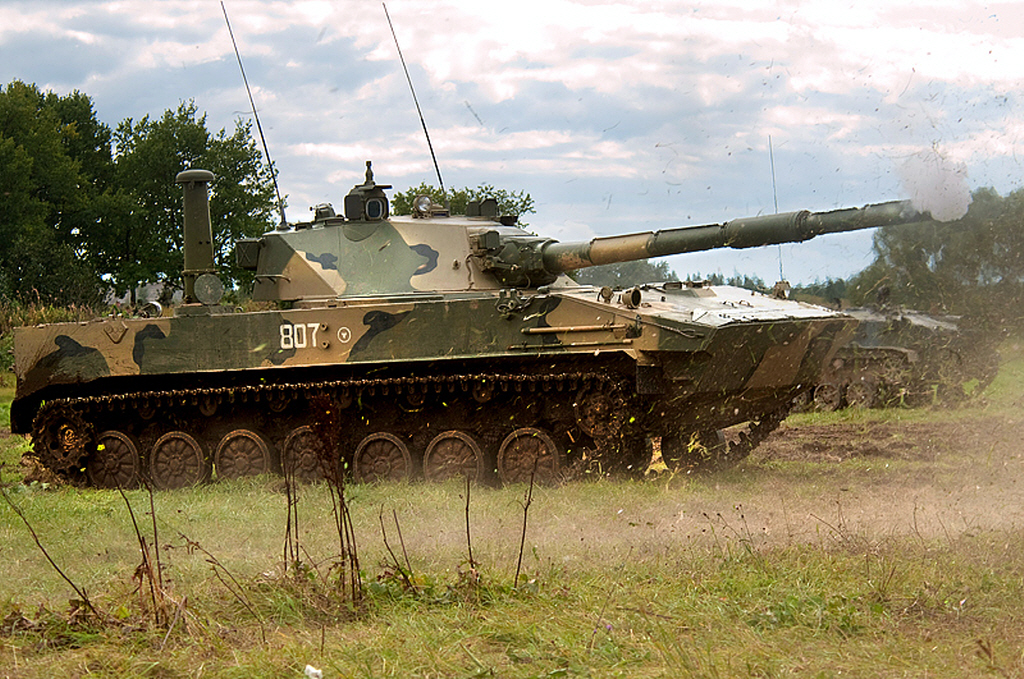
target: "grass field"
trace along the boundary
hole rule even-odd
[[[301,488],[293,540],[300,545],[301,563],[285,570],[287,496],[279,478],[257,478],[153,496],[164,594],[158,601],[139,572],[142,556],[125,501],[118,493],[21,483],[18,461],[27,444],[19,437],[0,438],[7,498],[0,511],[0,677],[301,677],[308,663],[328,677],[1024,677],[1024,421],[1024,351],[1014,344],[983,400],[955,410],[877,411],[795,416],[785,423],[782,442],[729,471],[697,477],[653,473],[644,481],[595,480],[535,490],[526,517],[521,569],[517,580],[527,487],[472,488],[468,500],[462,484],[396,484],[347,488],[365,596],[355,604],[338,589],[339,538],[326,485]],[[148,541],[153,542],[149,495],[137,490],[126,495]],[[843,432],[841,457],[830,439],[816,445],[820,432]],[[99,612],[89,614],[59,568]],[[12,396],[0,390],[4,410]]]

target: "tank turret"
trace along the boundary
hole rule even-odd
[[[824,212],[803,211],[733,220],[725,223],[598,238],[587,242],[563,243],[516,228],[513,219],[477,209],[478,217],[449,217],[446,211],[420,210],[411,217],[388,217],[387,203],[380,186],[374,183],[368,162],[366,183],[355,188],[345,199],[345,217],[338,216],[330,206],[317,206],[314,220],[238,243],[238,264],[256,272],[254,298],[285,301],[432,290],[480,290],[510,288],[536,288],[555,284],[565,272],[591,266],[728,247],[743,248],[807,240],[823,234],[930,220],[929,214],[915,211],[908,202],[892,202]]]
[[[468,477],[485,482],[558,481],[581,471],[639,473],[647,467],[656,440],[669,467],[687,471],[741,460],[782,421],[796,397],[811,391],[855,329],[856,319],[836,311],[735,287],[676,282],[638,285],[621,294],[575,283],[565,272],[587,266],[724,247],[743,247],[804,240],[821,234],[929,219],[901,202],[819,213],[801,212],[568,243],[530,234],[488,200],[455,217],[429,200],[416,200],[412,217],[392,217],[386,195],[367,164],[365,179],[344,198],[343,216],[329,204],[316,205],[310,221],[287,225],[236,244],[237,262],[255,273],[253,297],[278,303],[271,311],[243,312],[219,304],[221,290],[213,265],[207,193],[212,174],[192,169],[177,176],[185,195],[185,304],[154,318],[110,318],[17,329],[15,337],[16,396],[11,409],[12,431],[32,434],[34,455],[58,475],[100,486],[129,487],[144,478],[158,488],[176,488],[214,478],[278,472],[303,480],[341,471],[361,480]],[[314,423],[333,418],[329,442]]]

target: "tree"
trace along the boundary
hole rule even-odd
[[[842,301],[847,295],[847,281],[843,279],[827,277],[825,281],[817,280],[814,283],[794,286],[791,293],[790,298],[817,304],[832,306],[837,308],[842,305]]]
[[[232,254],[234,242],[240,237],[257,235],[270,229],[274,195],[271,177],[251,136],[250,124],[238,120],[231,136],[222,129],[215,135],[207,131],[205,115],[199,115],[194,102],[186,102],[156,120],[145,117],[137,122],[127,119],[118,126],[114,134],[115,181],[124,193],[110,196],[108,222],[95,233],[101,267],[119,294],[132,291],[141,284],[161,282],[180,288],[182,263],[182,207],[181,188],[174,183],[175,176],[187,168],[209,169],[217,178],[211,187],[211,218],[213,223],[216,261],[227,285],[244,284],[251,280],[251,274],[236,268]]]
[[[519,226],[528,226],[522,219],[523,215],[535,212],[533,200],[529,193],[496,188],[489,184],[481,184],[476,188],[450,189],[444,194],[438,188],[422,183],[403,192],[397,192],[392,196],[391,203],[392,212],[397,215],[411,215],[413,199],[421,195],[428,195],[436,204],[448,206],[452,214],[465,214],[468,202],[494,198],[497,202],[500,215],[515,215],[520,217]]]
[[[103,155],[106,150],[109,164],[109,130],[96,120],[90,100],[77,92],[63,97],[43,93],[34,85],[13,81],[0,92],[0,221],[0,292],[22,299],[34,298],[57,304],[93,304],[101,298],[99,276],[87,251],[86,227],[96,219],[96,200],[100,187],[89,173],[104,173]]]
[[[733,275],[727,278],[722,273],[713,273],[705,276],[699,272],[687,275],[686,281],[705,281],[712,285],[728,285],[748,289],[754,291],[765,292],[770,290],[761,277],[756,276],[751,276],[734,272]]]
[[[571,274],[574,279],[581,284],[599,286],[608,286],[614,288],[624,288],[639,284],[680,280],[676,274],[664,260],[653,263],[646,259],[637,260],[597,266],[580,269]]]
[[[982,317],[1003,328],[1023,326],[1024,318],[1021,303],[1024,299],[1024,196],[1024,190],[1018,190],[1004,197],[987,188],[974,191],[968,212],[961,219],[946,223],[934,222],[908,226],[880,228],[874,235],[875,260],[869,267],[852,279],[848,288],[854,303],[872,303],[879,290],[886,289],[891,303],[921,310]]]
[[[185,103],[156,120],[123,121],[114,133],[97,119],[91,99],[78,91],[64,96],[42,92],[34,85],[13,81],[0,94],[0,294],[56,304],[97,304],[112,290],[120,295],[146,283],[161,281],[180,286],[182,262],[181,246],[182,196],[173,179],[180,170],[199,167],[211,170],[218,178],[212,188],[211,214],[218,262],[227,285],[251,280],[251,273],[236,269],[231,248],[238,237],[260,234],[271,226],[273,188],[268,167],[264,165],[246,123],[237,122],[233,134],[207,132],[205,116],[199,116],[193,103]]]

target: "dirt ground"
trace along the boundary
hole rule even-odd
[[[873,422],[793,425],[785,422],[752,454],[749,470],[764,476],[746,516],[755,517],[766,537],[801,540],[826,532],[834,535],[845,531],[882,540],[886,535],[911,534],[924,538],[952,538],[988,530],[1016,530],[1024,528],[1024,418],[988,415],[980,412],[951,411],[948,418],[937,417],[920,422]],[[793,482],[802,477],[799,471],[772,473],[770,466],[775,461],[807,461],[827,465],[806,471],[806,483]]]
[[[825,425],[802,425],[795,427],[785,422],[754,453],[761,459],[785,461],[841,462],[855,458],[874,458],[898,460],[937,461],[942,455],[972,450],[984,455],[1010,459],[1019,458],[1024,450],[1024,418],[1016,422],[998,416],[983,416],[976,417],[958,417],[945,422],[881,423],[837,423]]]

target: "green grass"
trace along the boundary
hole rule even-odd
[[[60,569],[111,619],[101,623],[68,611],[75,593],[43,556],[25,525],[4,502],[0,508],[0,676],[193,677],[301,677],[306,663],[321,668],[325,677],[827,677],[903,677],[1024,676],[1024,482],[1024,464],[1018,444],[1024,364],[1019,350],[1008,353],[1000,375],[980,401],[956,410],[872,411],[800,416],[786,425],[842,424],[984,422],[998,433],[991,448],[976,451],[958,441],[936,441],[932,457],[897,459],[857,457],[838,463],[785,462],[754,458],[731,470],[707,476],[653,475],[645,481],[591,481],[534,490],[518,589],[514,587],[526,488],[472,488],[469,500],[473,567],[468,561],[465,488],[459,483],[352,486],[349,495],[366,599],[354,609],[335,588],[338,542],[325,486],[303,488],[298,505],[303,574],[283,576],[286,501],[279,478],[246,479],[154,496],[171,625],[154,625],[146,592],[133,577],[142,557],[124,502],[118,493],[15,483],[5,488]],[[380,533],[382,513],[391,547],[405,564],[396,528],[400,527],[411,567],[411,590],[396,573]],[[26,443],[19,437],[0,438],[0,459],[14,468]],[[127,495],[148,536],[149,495],[135,490]]]
[[[5,636],[0,651],[0,667],[8,676],[91,673],[97,676],[185,676],[246,677],[298,676],[307,662],[335,677],[606,676],[833,676],[838,668],[854,676],[961,676],[1023,672],[1024,636],[1018,622],[1024,611],[1024,539],[1015,527],[970,526],[947,519],[944,530],[889,525],[856,522],[853,498],[847,501],[821,470],[816,485],[834,498],[783,500],[779,514],[765,509],[777,490],[807,484],[768,467],[757,484],[749,471],[699,479],[587,483],[537,491],[531,511],[521,587],[513,589],[524,488],[474,489],[470,498],[472,541],[480,581],[468,577],[461,485],[394,485],[354,488],[352,502],[368,599],[357,616],[334,594],[328,569],[336,551],[324,487],[305,488],[300,505],[300,529],[310,571],[297,581],[281,577],[285,509],[276,479],[245,480],[155,496],[158,521],[169,592],[186,613],[170,633],[145,622],[132,576],[140,557],[121,497],[111,492],[22,488],[12,494],[57,563],[107,611],[123,611],[128,626],[69,621],[66,611],[73,592],[47,564],[9,508],[0,509],[0,580],[5,583],[0,616],[9,620],[19,612],[38,627]],[[381,508],[398,513],[417,591],[407,590],[386,563],[378,522]],[[179,532],[202,545],[242,583],[245,607],[199,552],[187,550]],[[148,497],[135,491],[130,501],[143,519]],[[396,531],[388,520],[389,540],[400,555]],[[980,658],[978,639],[994,653]]]

